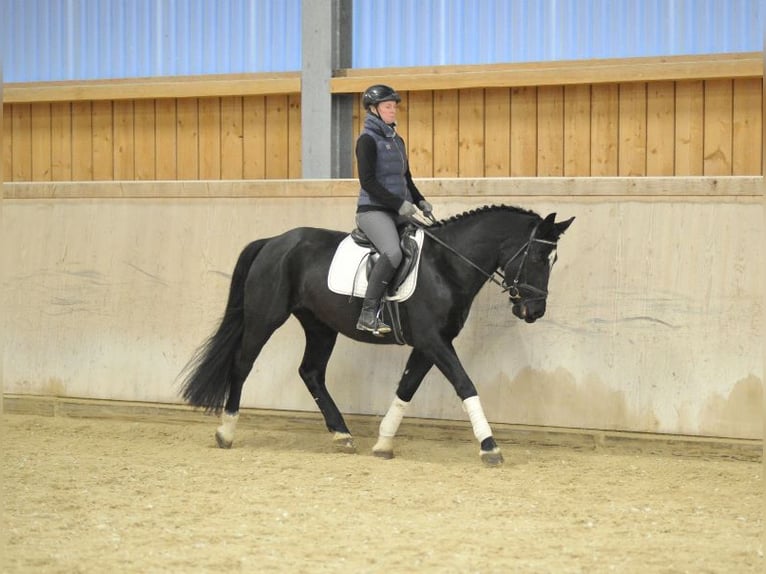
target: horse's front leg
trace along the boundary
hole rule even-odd
[[[393,441],[411,400],[425,376],[434,363],[417,349],[413,349],[408,360],[393,401],[382,421],[379,428],[379,437],[373,448],[373,454],[378,457],[389,459],[394,457]]]
[[[451,383],[463,403],[463,407],[469,418],[476,438],[480,444],[480,456],[482,461],[489,466],[497,466],[504,462],[502,454],[492,435],[492,431],[484,413],[476,388],[458,358],[453,346],[449,341],[432,349],[432,358],[434,363]]]

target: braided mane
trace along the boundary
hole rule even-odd
[[[448,225],[451,223],[476,215],[496,211],[507,211],[520,214],[533,215],[537,215],[534,211],[515,206],[501,205],[487,205],[474,209],[472,209],[439,221],[433,225],[434,227]]]

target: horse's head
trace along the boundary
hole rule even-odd
[[[527,241],[511,253],[505,255],[508,259],[504,266],[504,287],[508,292],[513,305],[512,312],[517,317],[531,324],[545,314],[550,273],[557,256],[556,252],[558,239],[571,224],[575,217],[562,222],[555,222],[556,213],[551,213],[534,227]]]

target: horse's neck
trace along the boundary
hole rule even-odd
[[[464,255],[471,258],[477,263],[488,265],[496,262],[502,244],[512,237],[518,237],[521,244],[529,235],[534,218],[525,214],[508,212],[499,212],[471,216],[465,220],[453,222],[445,231],[444,238],[445,242],[449,242]]]

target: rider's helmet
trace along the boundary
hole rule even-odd
[[[401,98],[395,90],[387,85],[378,84],[369,87],[362,95],[362,103],[365,109],[368,110],[372,107],[376,106],[382,102],[389,101],[401,102]]]

